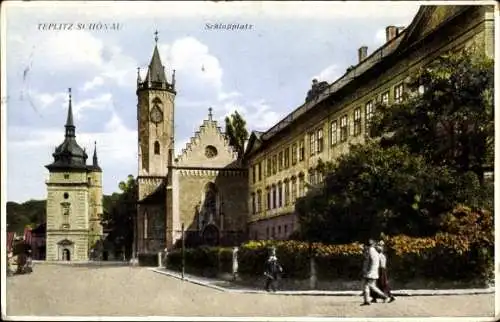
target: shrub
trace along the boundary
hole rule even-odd
[[[139,254],[138,257],[139,265],[142,266],[157,267],[158,265],[158,255],[156,254]]]

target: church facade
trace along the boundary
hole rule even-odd
[[[153,253],[174,247],[181,239],[183,228],[185,232],[185,241],[194,245],[202,243],[211,245],[222,244],[236,244],[245,238],[247,211],[247,171],[228,141],[209,108],[207,117],[179,156],[174,156],[175,71],[168,82],[156,44],[145,80],[138,75],[137,81],[138,159],[138,199],[134,248],[138,254]]]
[[[54,161],[45,167],[49,170],[49,178],[46,182],[47,187],[46,224],[46,261],[88,261],[90,250],[103,236],[101,221],[103,210],[102,202],[103,198],[102,189],[102,171],[98,163],[96,146],[94,150],[93,161],[91,165],[87,165],[88,157],[85,150],[80,147],[76,140],[76,129],[73,118],[71,92],[70,88],[67,120],[65,126],[65,139],[55,150],[53,154]]]

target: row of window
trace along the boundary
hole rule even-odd
[[[306,185],[304,173],[300,173],[297,177],[293,176],[289,179],[287,178],[284,180],[266,187],[265,191],[266,193],[265,198],[266,210],[277,209],[288,206],[296,201],[296,199],[305,195],[306,191]],[[255,192],[251,192],[251,213],[256,214],[263,211],[263,191],[259,189]],[[313,169],[309,171],[309,183],[313,185],[320,184],[323,180],[323,174],[317,170]]]
[[[281,225],[269,227],[270,226],[266,227],[266,234],[265,239],[270,240],[270,239],[274,239],[287,238],[294,230],[294,226],[293,222],[289,224],[291,225],[284,224],[283,226]],[[254,232],[249,235],[254,237],[252,238],[255,240],[263,239],[263,237],[259,236],[259,234],[258,230],[255,230]]]
[[[266,176],[271,176],[290,167],[290,160],[292,166],[304,160],[305,154],[304,139],[300,139],[298,142],[294,143],[266,160]],[[344,114],[339,120],[334,120],[330,122],[330,145],[333,146],[340,142],[347,141],[349,134],[349,129],[348,114]],[[319,128],[308,133],[309,137],[309,150],[311,156],[324,152],[324,141],[323,128],[322,124]],[[353,135],[357,136],[361,134],[362,130],[361,111],[361,107],[354,108],[353,119]],[[374,112],[374,100],[369,100],[365,105],[365,131],[368,131]],[[255,183],[262,180],[263,169],[262,168],[263,160],[252,167],[252,182]],[[400,103],[403,97],[404,84],[399,84],[394,87],[394,103]],[[380,95],[380,102],[384,104],[389,104],[389,98],[390,92],[387,91]]]

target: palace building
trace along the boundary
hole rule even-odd
[[[54,162],[46,166],[49,171],[49,178],[46,183],[47,187],[46,224],[46,261],[88,261],[90,250],[102,237],[102,230],[101,219],[103,211],[102,202],[103,198],[102,189],[102,171],[98,163],[96,146],[94,150],[92,165],[87,165],[87,155],[85,150],[80,147],[76,141],[76,129],[73,118],[72,106],[71,89],[69,89],[69,102],[67,118],[65,126],[65,139],[55,150],[53,154]]]
[[[323,179],[317,169],[319,160],[333,161],[348,150],[350,143],[363,143],[376,102],[393,103],[403,99],[403,93],[407,90],[405,84],[413,72],[447,51],[460,49],[474,44],[483,48],[487,55],[494,57],[494,6],[452,6],[422,6],[408,27],[394,26],[386,27],[386,43],[369,54],[366,45],[359,48],[357,65],[348,68],[344,75],[331,84],[314,81],[304,103],[294,110],[266,132],[253,132],[250,137],[245,156],[249,171],[248,226],[248,239],[285,239],[299,226],[294,210],[295,201],[306,194],[308,186],[320,183]]]
[[[174,247],[180,240],[183,226],[186,232],[186,241],[191,240],[195,243],[236,245],[245,239],[287,239],[299,226],[294,210],[296,199],[305,195],[309,186],[320,183],[323,179],[317,169],[319,161],[334,161],[348,150],[350,143],[363,143],[377,102],[393,103],[402,100],[408,78],[414,71],[448,50],[457,50],[473,44],[480,45],[489,56],[493,56],[494,22],[493,6],[422,6],[410,24],[406,27],[392,26],[386,27],[386,43],[370,53],[365,45],[358,49],[358,63],[348,68],[344,75],[331,84],[314,80],[304,102],[266,132],[252,131],[243,157],[240,161],[209,110],[208,115],[179,156],[174,156],[175,71],[168,81],[156,45],[144,80],[138,73],[137,83],[138,153],[138,206],[135,229],[135,254],[153,253]]]

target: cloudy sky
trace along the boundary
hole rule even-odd
[[[137,173],[136,77],[138,67],[144,68],[149,64],[154,46],[154,31],[158,29],[160,55],[168,76],[176,69],[176,152],[180,151],[207,115],[209,106],[214,108],[214,116],[222,123],[224,116],[237,109],[247,119],[249,130],[266,130],[302,103],[314,77],[330,82],[342,75],[347,67],[356,64],[358,47],[367,45],[369,54],[385,42],[385,27],[389,25],[407,26],[418,10],[418,4],[397,2],[348,3],[344,2],[276,3],[176,3],[172,2],[156,3],[69,3],[43,5],[29,2],[3,5],[6,28],[6,69],[2,68],[7,84],[2,95],[2,111],[6,106],[7,128],[7,200],[19,202],[46,197],[45,181],[49,174],[44,165],[51,163],[53,150],[63,141],[68,100],[67,89],[72,87],[77,140],[91,154],[95,140],[103,173],[104,194],[109,194],[118,190],[118,182],[128,175]],[[207,30],[206,23],[234,23],[253,25],[250,30]],[[65,30],[46,30],[49,23],[67,23]],[[90,30],[88,26],[97,23],[107,24],[109,30]],[[84,24],[84,28],[76,31],[78,24]]]

